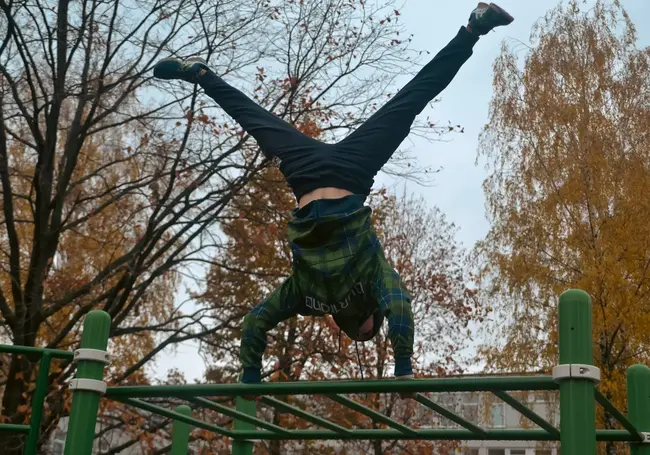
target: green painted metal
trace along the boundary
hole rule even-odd
[[[206,408],[222,414],[251,424],[255,427],[257,427],[282,434],[288,435],[289,434],[288,430],[276,425],[249,415],[245,413],[220,404],[210,400],[198,397],[189,400],[189,401]]]
[[[595,407],[594,392],[594,383],[586,379],[579,378],[561,379],[560,386],[561,451],[563,455],[596,455]],[[592,365],[593,361],[591,300],[588,294],[579,290],[568,290],[561,295],[559,301],[559,365],[580,364]]]
[[[73,390],[72,406],[65,446],[64,455],[90,455],[93,446],[100,394],[94,391],[80,390]],[[111,319],[108,313],[98,310],[90,311],[85,319],[80,347],[105,351],[107,347]],[[96,361],[82,360],[77,364],[76,378],[82,379],[103,380],[104,364]]]
[[[356,402],[348,398],[338,395],[329,395],[328,398],[353,410],[369,417],[375,422],[380,422],[400,431],[406,435],[415,435],[415,430],[392,419],[370,408]]]
[[[614,404],[605,397],[600,391],[596,389],[595,392],[595,400],[599,403],[630,433],[630,441],[642,441],[642,437],[637,431],[636,427],[630,422],[628,418],[617,409]]]
[[[173,419],[171,455],[187,455],[191,427],[202,428],[232,438],[232,455],[253,455],[253,440],[504,440],[561,441],[563,455],[592,455],[596,453],[596,441],[627,441],[632,443],[632,455],[650,455],[650,444],[639,443],[645,432],[650,433],[650,368],[636,364],[628,369],[628,396],[629,418],[623,414],[586,379],[566,378],[556,383],[551,376],[485,376],[406,380],[303,382],[251,384],[223,384],[143,387],[114,387],[107,389],[107,398]],[[446,409],[422,394],[426,392],[473,392],[478,391],[490,392],[542,428],[533,430],[484,429]],[[591,302],[587,294],[576,289],[561,294],[559,308],[559,364],[592,364]],[[411,428],[341,394],[378,393],[396,393],[400,392],[416,393],[416,401],[460,425],[464,429]],[[73,352],[28,347],[0,345],[0,352],[41,357],[29,425],[0,424],[0,431],[28,433],[25,455],[36,455],[44,402],[47,394],[50,363],[52,358],[73,359]],[[92,391],[74,390],[65,455],[91,455],[100,394]],[[271,396],[321,394],[392,429],[348,429]],[[561,432],[505,391],[554,390],[560,389]],[[174,411],[137,399],[145,397],[171,397],[184,398],[195,404],[235,419],[233,431],[193,418],[191,407],[180,405]],[[241,396],[261,396],[260,402],[281,412],[290,413],[320,427],[316,429],[298,430],[285,429],[256,417],[257,402],[244,400]],[[110,321],[107,313],[93,310],[86,318],[80,348],[106,350]],[[595,402],[600,403],[626,430],[595,430]],[[76,378],[102,380],[104,365],[95,361],[79,361]],[[236,397],[236,410],[202,397]]]
[[[202,421],[197,419],[147,402],[136,399],[120,398],[118,401],[124,404],[128,405],[181,422],[223,435],[229,437],[234,437],[234,433],[228,429]]]
[[[40,348],[27,346],[15,345],[0,345],[0,353],[17,354],[34,355],[41,356],[46,352],[50,354],[51,358],[72,359],[74,357],[74,353],[70,351],[57,350],[53,349]]]
[[[541,428],[552,434],[559,440],[560,435],[559,430],[540,416],[507,393],[500,391],[494,391],[493,394],[512,407]]]
[[[341,426],[322,418],[309,413],[301,409],[274,398],[270,397],[262,397],[261,402],[266,405],[274,408],[282,412],[290,413],[305,420],[340,434],[350,434],[349,430]]]
[[[406,435],[399,430],[389,429],[359,429],[350,431],[351,435],[349,436],[325,430],[291,430],[291,437],[287,438],[268,431],[234,431],[236,437],[257,440],[278,440],[282,439],[301,440],[490,440],[553,441],[557,439],[547,431],[539,429],[526,430],[522,429],[512,429],[486,430],[487,436],[482,436],[475,434],[468,430],[456,429],[417,429],[413,435]],[[596,435],[596,441],[630,441],[629,433],[625,430],[597,430]]]
[[[485,430],[461,417],[441,406],[439,404],[418,393],[415,400],[446,418],[460,425],[475,434],[480,435],[487,435]]]
[[[627,387],[629,415],[629,419],[639,432],[650,433],[650,368],[644,365],[633,365],[627,369]],[[642,443],[631,444],[631,455],[650,455],[650,439],[646,438]]]
[[[232,441],[232,455],[253,455],[254,445],[252,441],[244,440],[250,438],[240,438]],[[236,410],[252,417],[256,416],[257,405],[256,401],[248,400],[244,399],[241,395],[236,398]],[[239,420],[235,420],[234,425],[235,430],[246,431],[254,430],[254,425],[250,423]],[[286,434],[280,435],[276,432],[268,432],[279,436],[280,439],[287,438]]]
[[[408,380],[336,381],[313,381],[279,382],[252,384],[235,383],[221,384],[197,384],[178,386],[165,385],[157,386],[122,386],[109,388],[106,397],[111,398],[123,397],[140,398],[158,398],[171,397],[186,398],[199,396],[210,397],[219,397],[253,395],[263,396],[270,395],[287,395],[355,393],[446,392],[509,390],[558,390],[558,384],[554,382],[552,376],[520,376],[496,377],[486,376],[464,377],[451,377],[428,379]]]
[[[172,430],[172,442],[170,455],[188,455],[189,443],[191,430],[191,426],[186,422],[174,420]],[[187,405],[180,405],[176,407],[176,413],[181,414],[188,417],[192,417],[192,409]]]
[[[0,432],[8,432],[25,433],[29,433],[31,428],[30,425],[18,424],[0,424]]]
[[[30,431],[27,438],[24,455],[36,455],[38,447],[38,443],[40,438],[40,430],[44,405],[48,389],[48,382],[51,360],[51,354],[45,351],[42,356],[39,365],[39,370],[32,400],[32,411],[30,419]]]

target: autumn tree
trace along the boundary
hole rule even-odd
[[[479,243],[476,251],[487,299],[495,299],[492,323],[485,326],[489,341],[482,351],[487,368],[500,371],[549,370],[557,363],[557,304],[560,293],[569,288],[584,289],[592,296],[594,360],[602,375],[600,390],[621,409],[625,409],[625,370],[632,362],[649,363],[650,330],[648,258],[650,254],[647,190],[650,186],[650,138],[647,133],[650,116],[650,53],[637,47],[635,27],[618,2],[599,2],[584,11],[576,0],[550,11],[533,29],[533,43],[522,66],[513,49],[505,46],[495,63],[494,90],[489,120],[482,134],[480,153],[487,159],[489,174],[484,186],[492,225],[486,239]],[[615,426],[612,417],[606,414],[599,417],[607,428]],[[608,454],[616,453],[614,444],[607,445]]]
[[[80,322],[90,309],[101,308],[112,314],[111,345],[116,360],[109,373],[109,381],[147,383],[142,367],[164,348],[219,328],[196,327],[197,315],[175,310],[173,301],[180,270],[200,257],[197,242],[232,196],[256,170],[255,154],[244,155],[243,138],[229,132],[219,136],[224,148],[209,143],[203,136],[215,136],[211,125],[199,108],[196,90],[180,87],[149,102],[145,94],[154,94],[150,66],[173,49],[186,52],[233,47],[244,23],[232,27],[227,38],[216,43],[208,38],[187,45],[190,18],[199,14],[196,3],[166,1],[141,4],[137,17],[129,16],[136,3],[0,2],[2,37],[0,44],[0,176],[3,204],[1,228],[0,321],[5,340],[15,344],[70,349],[78,345]],[[2,415],[16,424],[28,419],[36,369],[34,360],[15,355],[11,360],[3,386]],[[52,367],[43,429],[43,441],[70,407],[66,384],[73,370],[65,361]],[[1,434],[1,453],[21,453],[22,439]],[[268,18],[261,11],[248,17],[252,29]],[[237,69],[240,62],[224,60],[224,72]],[[243,13],[223,6],[223,16]],[[224,178],[229,169],[238,173]]]
[[[108,383],[150,383],[146,368],[166,348],[188,340],[205,338],[238,323],[239,314],[223,319],[206,306],[190,311],[174,303],[180,280],[193,278],[199,265],[210,263],[215,254],[226,247],[219,236],[219,227],[232,216],[230,202],[255,176],[271,174],[254,141],[193,86],[183,83],[154,81],[150,70],[157,60],[170,55],[206,57],[216,71],[279,116],[307,130],[314,127],[325,139],[346,133],[382,103],[395,77],[411,70],[415,58],[392,3],[325,0],[311,2],[198,0],[98,1],[38,0],[30,3],[0,0],[0,179],[3,204],[0,228],[0,324],[5,342],[70,350],[78,345],[81,320],[91,309],[103,309],[112,316],[111,345],[115,361],[108,372]],[[2,414],[8,422],[21,423],[28,419],[36,367],[35,359],[13,356],[2,381]],[[63,361],[52,368],[42,434],[44,441],[70,406],[66,384],[73,374],[72,366]],[[136,445],[143,434],[161,435],[163,424],[107,405],[102,408],[104,426],[129,431]],[[9,454],[20,453],[23,438],[0,435],[0,452]],[[437,128],[434,124],[422,123],[423,132]],[[128,447],[113,447],[106,453],[115,453]]]

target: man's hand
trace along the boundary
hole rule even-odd
[[[249,369],[242,371],[239,376],[239,382],[246,384],[260,384],[260,371],[253,368],[249,368]],[[256,395],[245,395],[241,397],[248,401],[255,401],[259,402],[260,397]]]
[[[415,399],[417,394],[416,392],[399,392],[399,395],[401,399]],[[413,379],[415,378],[414,374],[407,374],[409,375],[396,376],[395,379],[398,380],[409,379]]]

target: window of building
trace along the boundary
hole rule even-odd
[[[488,449],[488,454],[486,455],[506,455],[505,450],[506,449]]]
[[[105,436],[100,438],[100,439],[95,441],[95,445],[97,449],[101,452],[109,451],[111,447],[111,443]]]
[[[505,403],[501,402],[499,403],[493,403],[491,406],[490,425],[493,427],[505,427]]]
[[[435,401],[449,411],[455,414],[459,413],[458,412],[458,396],[454,393],[440,393]],[[459,426],[455,422],[445,417],[440,416],[440,428],[456,428]]]
[[[463,418],[473,423],[477,424],[479,421],[479,399],[478,394],[474,393],[467,393],[463,395],[462,406],[462,414]]]
[[[552,455],[552,450],[550,449],[537,449],[535,453],[537,455]]]
[[[510,449],[509,454],[510,455],[526,455],[526,450],[524,449]]]
[[[545,391],[534,391],[533,393],[534,397],[534,401],[538,403],[547,403],[549,400],[549,393]]]
[[[50,445],[50,454],[53,455],[62,455],[64,454],[65,442],[60,440],[53,440]]]

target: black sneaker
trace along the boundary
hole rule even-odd
[[[507,25],[514,21],[513,17],[503,9],[497,5],[493,3],[488,4],[481,1],[476,8],[471,13],[468,24],[474,34],[484,35],[497,27]]]
[[[203,71],[209,70],[205,60],[197,57],[193,57],[185,60],[174,58],[163,59],[155,64],[153,69],[154,77],[166,80],[172,80],[179,79],[189,82],[196,83],[198,75]]]

